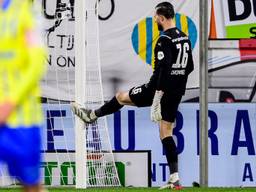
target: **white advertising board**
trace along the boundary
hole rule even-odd
[[[126,187],[130,186],[137,187],[147,187],[151,186],[150,174],[151,158],[150,151],[134,151],[132,152],[114,152],[114,158],[118,172],[121,184]],[[56,154],[57,153],[44,153],[44,159],[41,166],[42,178],[44,184],[48,186],[60,186],[75,185],[75,165],[76,167],[75,158],[75,152],[64,152]],[[98,170],[91,170],[90,173],[96,173]]]
[[[148,82],[152,72],[151,66],[154,61],[154,41],[159,37],[159,32],[153,18],[155,6],[163,0],[155,0],[151,1],[145,0],[108,0],[104,1],[100,1],[99,8],[99,37],[101,66],[105,100],[110,99],[117,89],[127,90],[134,86]],[[45,31],[44,38],[49,50],[48,65],[48,72],[42,84],[43,88],[43,96],[55,99],[68,100],[74,100],[75,77],[74,76],[75,63],[74,36],[74,10],[75,0],[37,0],[42,7],[43,13],[43,27]],[[189,36],[192,43],[195,68],[194,72],[189,76],[188,87],[198,87],[199,83],[199,0],[180,0],[178,1],[172,1],[176,12],[176,25]]]

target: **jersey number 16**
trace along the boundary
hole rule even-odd
[[[181,43],[177,44],[176,45],[176,46],[178,50],[178,54],[177,58],[176,63],[171,66],[174,68],[186,68],[188,61],[188,52],[190,48],[188,43],[186,41],[183,45],[183,47]]]

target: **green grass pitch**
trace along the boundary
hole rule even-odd
[[[98,188],[80,189],[80,190],[73,188],[49,188],[48,191],[51,192],[73,192],[77,191],[94,192],[158,192],[156,191],[160,192],[160,191],[164,192],[171,191],[175,191],[170,189],[160,190],[159,189],[154,187],[150,188],[128,188],[121,187],[119,188]],[[183,189],[179,191],[183,192],[255,192],[256,190],[256,188],[183,188]],[[12,188],[11,189],[3,188],[1,189],[0,187],[0,191],[3,192],[17,192],[21,191],[20,189],[16,189]]]

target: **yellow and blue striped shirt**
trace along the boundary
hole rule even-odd
[[[0,103],[10,101],[16,104],[17,108],[9,117],[6,123],[13,128],[21,125],[28,126],[40,124],[42,121],[42,108],[39,99],[40,93],[39,82],[46,69],[45,56],[45,47],[40,43],[35,43],[32,36],[30,43],[28,39],[30,32],[35,32],[35,25],[34,16],[31,3],[26,0],[5,0],[0,8]]]

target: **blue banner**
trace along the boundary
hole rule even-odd
[[[255,141],[256,133],[256,104],[209,104],[209,119],[209,186],[256,186],[256,181]],[[114,150],[130,151],[137,150],[152,150],[152,186],[158,186],[166,182],[169,176],[169,172],[159,135],[159,130],[158,125],[150,121],[150,108],[146,108],[125,107],[120,111],[107,117],[110,137],[112,146]],[[174,130],[174,136],[178,147],[179,157],[179,168],[181,180],[184,186],[191,186],[193,181],[199,181],[199,104],[182,104],[179,109],[177,116],[176,126]],[[43,131],[44,139],[43,149],[47,151],[58,150],[75,150],[74,127],[74,118],[70,110],[69,105],[44,105],[46,119]]]

